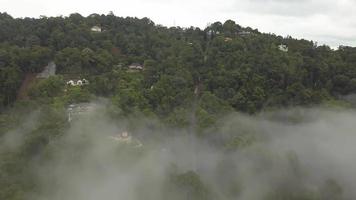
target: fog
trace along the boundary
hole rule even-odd
[[[36,179],[38,189],[27,195],[29,199],[70,200],[79,200],[116,199],[129,200],[150,199],[154,200],[165,199],[241,199],[245,200],[276,199],[355,199],[356,177],[354,171],[356,167],[356,122],[356,112],[352,110],[315,108],[299,108],[261,113],[256,116],[251,116],[235,113],[221,119],[216,128],[209,129],[195,137],[191,131],[169,128],[154,120],[142,118],[115,120],[109,117],[104,106],[99,105],[93,110],[72,121],[65,134],[52,140],[43,151],[41,157],[34,159],[29,167],[33,172]],[[117,135],[127,131],[131,138],[130,142],[119,140]],[[9,149],[21,144],[12,138]],[[34,123],[29,123],[28,127],[33,127]]]

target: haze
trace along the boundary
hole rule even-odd
[[[30,199],[49,199],[53,200],[68,199],[84,200],[99,199],[125,199],[129,200],[146,199],[224,199],[246,199],[251,200],[283,198],[284,193],[291,192],[296,199],[308,198],[312,199],[354,199],[356,194],[353,189],[356,185],[354,171],[356,164],[353,158],[356,152],[353,142],[356,136],[352,130],[356,129],[354,121],[356,114],[354,110],[326,109],[322,108],[282,110],[260,114],[254,117],[236,113],[225,117],[221,122],[220,128],[204,132],[207,140],[201,139],[192,141],[192,137],[188,137],[189,133],[182,130],[163,128],[153,120],[140,118],[112,121],[101,104],[97,109],[73,122],[66,134],[53,141],[45,150],[44,157],[34,160],[28,167],[36,178],[39,190],[26,195]],[[139,139],[144,143],[142,147],[127,146],[116,142],[110,136],[127,129],[130,123],[134,123],[135,127],[131,129],[132,136]],[[24,127],[35,128],[35,124],[27,125],[36,119],[36,115],[30,115]],[[225,141],[236,141],[241,144],[231,150],[228,143],[221,147]],[[18,133],[17,143],[23,139]],[[194,179],[194,174],[201,178]],[[16,130],[24,135],[24,131]]]

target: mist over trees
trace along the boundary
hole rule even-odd
[[[268,34],[249,27],[243,27],[231,20],[212,23],[203,30],[195,27],[166,27],[156,24],[148,18],[117,17],[111,13],[107,15],[93,14],[87,17],[74,13],[67,17],[14,18],[5,13],[0,13],[0,199],[12,200],[113,199],[144,200],[174,199],[205,200],[211,199],[276,200],[348,200],[356,197],[353,189],[356,185],[353,173],[355,149],[353,143],[355,126],[352,120],[356,116],[346,99],[356,92],[356,48],[340,46],[336,51],[327,46],[318,46],[315,42]],[[118,144],[115,137],[123,131],[128,131],[143,147]],[[76,106],[93,104],[96,109],[72,121],[69,110]],[[56,75],[46,78],[35,78],[51,60],[57,65]],[[69,80],[87,80],[89,84],[71,86]],[[292,109],[288,108],[315,106],[319,109]]]
[[[354,119],[356,115],[354,110],[348,111],[341,109],[302,109],[282,110],[278,112],[268,112],[254,116],[238,114],[223,117],[216,128],[203,130],[203,136],[192,137],[187,129],[174,129],[164,126],[151,118],[129,117],[118,119],[112,118],[110,105],[95,103],[95,109],[69,124],[61,110],[50,109],[46,107],[26,115],[14,116],[17,112],[8,115],[7,122],[9,126],[18,125],[5,132],[0,139],[0,198],[5,199],[24,199],[28,200],[47,199],[53,200],[68,199],[126,199],[130,200],[145,199],[159,200],[168,199],[178,200],[182,199],[205,200],[213,199],[314,200],[342,200],[353,199],[356,194],[353,188],[356,184],[353,172],[356,164],[353,158],[355,151]],[[129,130],[135,138],[140,140],[144,145],[139,147],[134,144],[117,142],[112,136],[123,130]]]

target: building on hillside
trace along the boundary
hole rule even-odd
[[[121,144],[124,144],[129,145],[133,147],[138,148],[142,147],[143,145],[140,140],[137,139],[132,137],[127,131],[123,131],[123,132],[118,134],[114,136],[109,137],[110,139],[115,141]]]
[[[233,39],[229,37],[225,37],[224,41],[227,42],[234,40]]]
[[[101,27],[97,26],[93,26],[91,29],[91,31],[96,32],[102,32],[102,31]]]
[[[50,76],[54,76],[56,73],[56,64],[54,62],[50,62],[44,69],[42,72],[37,75],[37,78],[49,78]]]
[[[132,137],[128,134],[129,133],[125,131],[115,136],[113,136],[110,138],[116,141],[126,143],[130,143],[132,141]]]
[[[129,70],[137,71],[135,70],[142,70],[145,68],[140,64],[136,63],[132,63],[134,64],[129,65],[128,69],[129,67]]]
[[[83,78],[82,81],[83,86],[84,85],[88,85],[89,83],[89,81]]]
[[[288,46],[283,44],[280,44],[278,47],[280,51],[287,52],[288,52]]]
[[[213,30],[208,30],[206,33],[207,37],[211,38],[212,37],[214,33]]]
[[[71,80],[67,81],[67,82],[66,84],[70,86],[79,86],[88,85],[89,83],[89,81],[85,79],[80,79],[78,80]]]
[[[69,82],[68,80],[66,84],[72,86],[76,86],[76,82],[72,80],[69,80]]]
[[[82,53],[93,53],[93,50],[89,48],[84,48],[82,51]]]
[[[249,31],[240,31],[242,32],[238,32],[238,35],[242,36],[246,36],[251,34],[251,32]]]
[[[81,103],[79,104],[70,104],[67,109],[68,121],[68,122],[72,122],[72,121],[77,119],[81,117],[79,116],[85,116],[83,115],[89,114],[95,110],[95,108],[94,104],[86,103]]]

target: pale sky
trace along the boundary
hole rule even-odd
[[[332,47],[336,47],[340,45],[356,46],[356,0],[178,0],[77,0],[0,0],[0,12],[6,12],[14,17],[38,17],[41,15],[49,16],[68,15],[76,12],[86,16],[93,13],[103,14],[107,14],[112,10],[116,16],[146,17],[150,18],[157,24],[168,26],[174,25],[183,27],[196,26],[203,28],[210,22],[220,21],[223,22],[228,19],[232,19],[242,26],[248,26],[259,29],[262,32],[273,33],[284,36],[290,35],[296,38],[303,38],[315,41],[319,44],[327,44]]]

